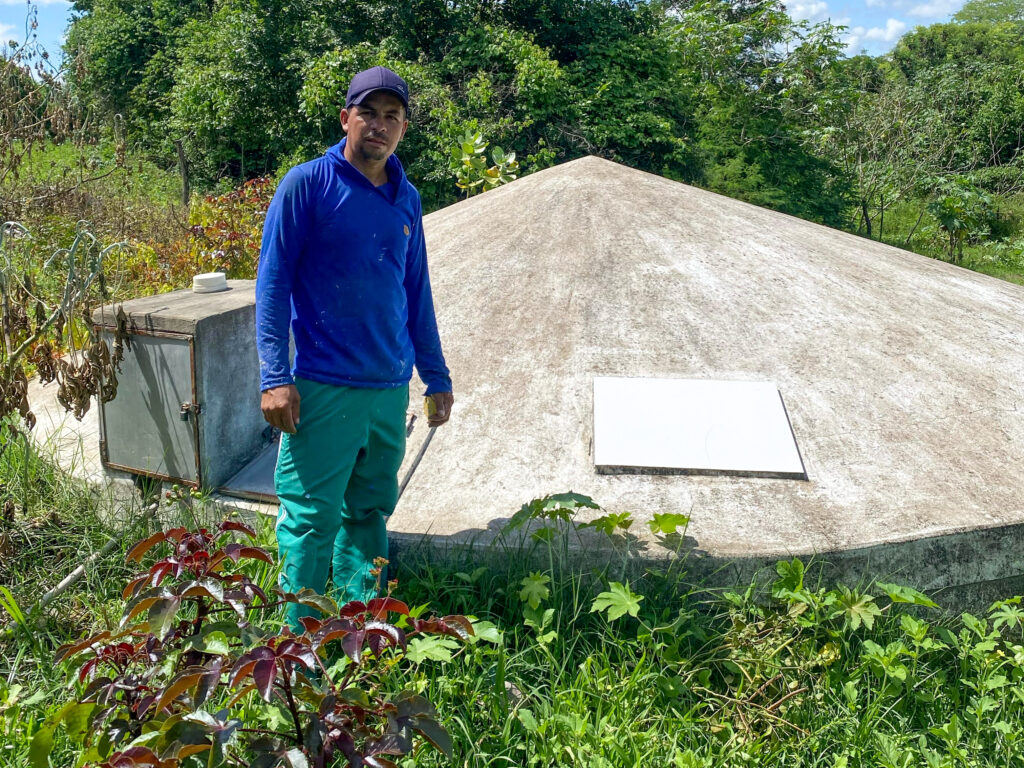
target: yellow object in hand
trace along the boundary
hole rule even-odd
[[[437,414],[437,406],[433,398],[428,396],[424,398],[424,414],[429,418]]]

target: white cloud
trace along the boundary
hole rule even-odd
[[[0,44],[6,43],[9,39],[8,35],[15,30],[15,26],[4,24],[0,24]]]
[[[886,23],[885,27],[873,27],[857,26],[848,28],[843,38],[847,54],[856,56],[867,43],[874,42],[892,43],[900,38],[907,28],[907,24],[899,19],[889,18]]]
[[[963,0],[930,0],[929,2],[921,3],[916,5],[909,9],[908,14],[912,16],[927,18],[938,18],[948,16],[959,10],[963,4]]]
[[[866,7],[871,8],[886,8],[892,11],[903,10],[908,8],[915,0],[865,0]]]
[[[893,42],[899,38],[907,28],[907,24],[901,20],[889,18],[884,29],[879,27],[874,27],[866,31],[864,34],[865,39],[888,42]]]
[[[822,19],[827,16],[828,8],[828,4],[822,0],[796,0],[786,5],[791,17],[795,19],[814,20]]]
[[[862,26],[855,26],[847,29],[844,36],[844,41],[847,53],[851,55],[856,55],[860,53],[861,45],[866,29]]]

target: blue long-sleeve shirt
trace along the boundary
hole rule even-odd
[[[387,160],[388,184],[378,189],[344,158],[344,140],[321,157],[291,169],[280,183],[266,215],[256,287],[256,337],[263,389],[292,383],[295,376],[333,385],[375,388],[399,387],[409,382],[414,364],[429,393],[451,391],[451,382],[441,349],[428,274],[420,198],[394,154]],[[289,369],[289,326],[295,341],[294,365]]]

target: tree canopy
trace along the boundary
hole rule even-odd
[[[793,20],[780,0],[694,0],[685,4],[621,0],[272,0],[78,0],[66,47],[78,60],[70,86],[98,115],[122,114],[134,139],[156,157],[173,158],[173,142],[181,142],[200,180],[264,174],[318,154],[341,137],[338,116],[348,81],[357,70],[380,63],[402,74],[412,86],[412,125],[399,153],[430,208],[450,202],[457,194],[448,173],[450,150],[468,130],[518,156],[523,174],[585,154],[594,154],[831,225],[881,226],[887,207],[909,195],[932,194],[941,178],[969,174],[971,183],[998,190],[1019,186],[1024,140],[1024,0],[970,0],[950,23],[919,28],[905,35],[889,56],[846,58],[837,26]]]

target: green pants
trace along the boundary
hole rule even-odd
[[[408,386],[386,389],[338,387],[300,379],[295,382],[300,395],[300,420],[295,434],[283,434],[275,474],[275,489],[280,502],[276,531],[282,564],[281,587],[292,593],[308,587],[322,594],[327,587],[328,570],[333,567],[334,598],[341,604],[354,600],[366,600],[373,595],[376,580],[370,572],[375,558],[388,556],[386,521],[398,500],[398,471],[404,456]],[[290,604],[285,616],[293,629],[300,630],[299,617],[318,614],[315,610]]]

